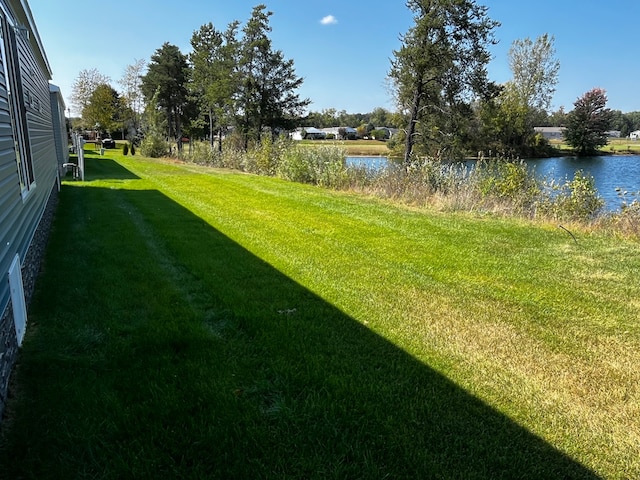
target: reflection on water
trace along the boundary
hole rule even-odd
[[[582,158],[574,157],[559,157],[524,160],[535,171],[538,176],[562,182],[566,179],[572,179],[576,171],[581,170],[586,174],[594,177],[596,187],[601,197],[605,200],[607,209],[614,210],[620,208],[621,200],[616,189],[629,192],[629,194],[640,192],[640,155],[589,157]],[[386,157],[346,157],[347,165],[366,166],[376,170],[385,167],[388,162]],[[470,160],[467,165],[473,167],[476,163]],[[626,201],[630,201],[638,197],[628,196]]]

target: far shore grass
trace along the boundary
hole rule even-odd
[[[559,227],[476,214],[437,212],[270,178],[170,161],[126,156],[115,150],[87,157],[85,182],[65,179],[42,273],[38,281],[0,441],[0,478],[367,478],[433,478],[486,479],[505,478],[623,479],[640,477],[640,281],[640,243],[576,230],[574,239]]]
[[[348,140],[344,141],[328,140],[305,140],[298,143],[303,146],[319,146],[329,144],[337,144],[341,146],[349,156],[388,156],[391,152],[387,146],[386,142],[373,140]],[[626,138],[611,138],[606,146],[601,147],[600,152],[605,155],[640,155],[640,142]],[[572,147],[561,141],[557,141],[551,140],[550,145],[557,149],[559,154],[565,154],[571,151]]]
[[[348,156],[386,156],[391,153],[386,143],[387,142],[376,140],[303,140],[297,143],[302,146],[310,147],[326,145],[338,145],[345,150]]]
[[[627,138],[610,138],[607,145],[601,147],[600,152],[605,155],[640,155],[640,141],[634,140]],[[550,141],[551,145],[562,152],[571,151],[572,147],[561,141]]]

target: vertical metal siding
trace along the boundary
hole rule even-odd
[[[0,69],[0,213],[0,275],[5,275],[16,252],[24,258],[50,195],[57,175],[57,161],[50,105],[48,75],[38,61],[30,42],[21,35],[17,35],[19,65],[25,96],[19,100],[26,102],[27,114],[27,125],[35,178],[35,187],[31,189],[23,201],[21,194],[16,164],[15,148],[11,128],[9,107],[4,69]],[[0,286],[0,316],[9,302],[9,289],[8,282],[1,281]],[[6,0],[0,0],[3,4],[7,4]]]
[[[4,69],[0,67],[0,203],[3,213],[0,219],[0,273],[5,274],[9,271],[13,248],[10,237],[19,212],[21,200],[17,172],[15,153],[10,120],[8,98],[6,84],[7,80],[4,75]],[[9,283],[2,281],[0,285],[0,316],[5,309],[9,299]],[[0,63],[6,61],[0,55]]]
[[[49,83],[31,50],[31,44],[22,36],[18,34],[17,39],[19,54],[19,58],[24,95],[23,99],[26,103],[27,119],[36,184],[44,183],[51,186],[55,178],[57,166],[50,102]]]
[[[55,144],[58,163],[58,167],[61,168],[63,164],[69,162],[68,141],[68,136],[66,126],[66,120],[64,114],[64,105],[58,87],[52,87],[50,91],[51,110],[52,114],[54,137]]]

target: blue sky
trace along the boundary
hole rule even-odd
[[[112,79],[112,86],[117,89],[125,67],[138,59],[147,59],[165,42],[177,45],[185,55],[190,49],[189,38],[201,25],[211,22],[222,31],[233,19],[245,23],[254,7],[262,2],[273,12],[271,37],[275,48],[283,51],[285,58],[293,59],[296,73],[305,79],[300,95],[311,100],[310,111],[332,108],[353,113],[367,113],[378,107],[395,110],[386,82],[392,52],[400,46],[399,38],[412,24],[412,18],[403,0],[370,0],[366,1],[320,0],[313,2],[295,2],[291,0],[184,0],[177,2],[162,0],[111,0],[107,2],[80,0],[28,0],[53,71],[53,83],[58,84],[67,99],[74,80],[82,69],[95,68]],[[637,0],[610,0],[606,2],[591,0],[478,0],[489,8],[489,16],[503,24],[495,31],[499,43],[491,49],[494,58],[489,66],[489,78],[500,83],[510,80],[507,53],[514,40],[528,37],[534,39],[545,33],[555,36],[556,56],[560,62],[559,80],[552,106],[554,110],[561,106],[570,111],[576,99],[590,89],[597,87],[606,89],[610,107],[624,112],[640,111],[640,41]]]

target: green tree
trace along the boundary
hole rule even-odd
[[[285,60],[282,51],[272,49],[272,43],[268,35],[271,30],[269,19],[273,12],[265,11],[266,5],[257,5],[253,10],[251,17],[243,29],[243,36],[240,49],[239,72],[242,78],[238,96],[239,102],[239,111],[243,113],[238,119],[238,126],[246,148],[250,138],[259,141],[264,127],[269,127],[274,134],[278,129],[292,129],[310,101],[306,99],[301,99],[296,92],[303,82],[295,73],[293,60]]]
[[[118,129],[121,124],[122,109],[123,105],[117,91],[107,84],[100,84],[95,88],[90,97],[82,112],[83,119],[87,125],[93,125],[100,124],[100,129],[110,133]]]
[[[503,86],[502,92],[498,101],[498,136],[503,145],[514,154],[523,155],[532,154],[536,144],[534,127],[546,123],[547,117],[547,111],[550,107],[557,82],[560,63],[555,57],[554,38],[544,34],[533,41],[528,38],[515,40],[509,51],[509,63],[513,78]]]
[[[567,128],[564,134],[566,142],[573,147],[578,155],[582,156],[596,154],[598,148],[607,144],[608,140],[606,133],[610,128],[612,117],[612,113],[610,109],[606,108],[607,99],[605,90],[599,88],[595,88],[587,92],[574,103],[574,109],[568,115],[568,119]]]
[[[552,126],[561,127],[566,125],[567,121],[567,115],[568,115],[565,111],[562,105],[557,111],[553,112],[548,116],[547,121],[547,125]]]
[[[422,145],[433,152],[442,152],[456,147],[456,138],[464,124],[464,116],[469,114],[469,103],[476,96],[487,97],[495,92],[487,78],[486,67],[491,57],[487,47],[494,43],[493,32],[498,23],[488,18],[486,7],[480,6],[473,0],[407,0],[406,5],[414,14],[414,24],[402,38],[402,47],[393,53],[389,78],[395,90],[396,100],[400,109],[410,115],[405,134],[404,162],[409,162],[418,136]]]
[[[507,82],[504,86],[496,101],[498,108],[495,124],[497,128],[498,136],[502,144],[507,150],[515,148],[520,150],[525,143],[525,139],[528,129],[527,122],[527,118],[529,111],[526,105],[522,103],[517,91],[513,82]]]
[[[627,137],[632,130],[632,124],[630,118],[625,115],[624,113],[619,110],[612,110],[611,115],[612,115],[611,122],[611,129],[620,131],[621,137]]]
[[[154,158],[161,157],[167,154],[169,149],[165,138],[167,127],[167,117],[159,103],[159,90],[147,101],[142,121],[145,134],[140,146],[142,155]],[[132,149],[131,154],[134,155],[135,151],[132,142]]]
[[[630,131],[633,131],[640,130],[640,111],[635,111],[633,112],[625,113],[625,118],[627,118],[629,122],[630,126]]]
[[[222,149],[221,139],[223,128],[230,120],[234,113],[234,103],[235,95],[238,90],[238,73],[236,68],[238,48],[237,34],[238,22],[232,22],[225,32],[220,32],[215,29],[212,23],[205,24],[193,33],[191,40],[192,50],[189,59],[193,69],[191,86],[200,101],[208,118],[209,136],[212,148],[214,143],[214,131],[218,130],[219,136],[218,147]]]
[[[110,84],[110,78],[94,68],[92,69],[85,69],[80,71],[73,84],[70,99],[71,97],[71,103],[76,113],[81,114],[89,102],[91,96],[98,85],[106,84]]]
[[[149,63],[147,72],[141,79],[141,88],[147,104],[157,93],[157,104],[163,110],[167,120],[166,124],[168,129],[167,133],[169,138],[176,138],[179,150],[181,147],[182,125],[184,120],[186,107],[188,103],[188,94],[187,85],[190,71],[186,56],[181,53],[178,47],[167,42],[153,54]]]
[[[385,109],[380,107],[376,107],[369,116],[369,123],[370,123],[377,127],[390,126],[391,123],[390,118],[390,112]]]
[[[509,63],[513,76],[513,84],[519,100],[529,111],[542,110],[549,110],[557,82],[560,63],[556,58],[554,44],[555,38],[545,33],[534,41],[528,38],[515,40],[509,51]]]

